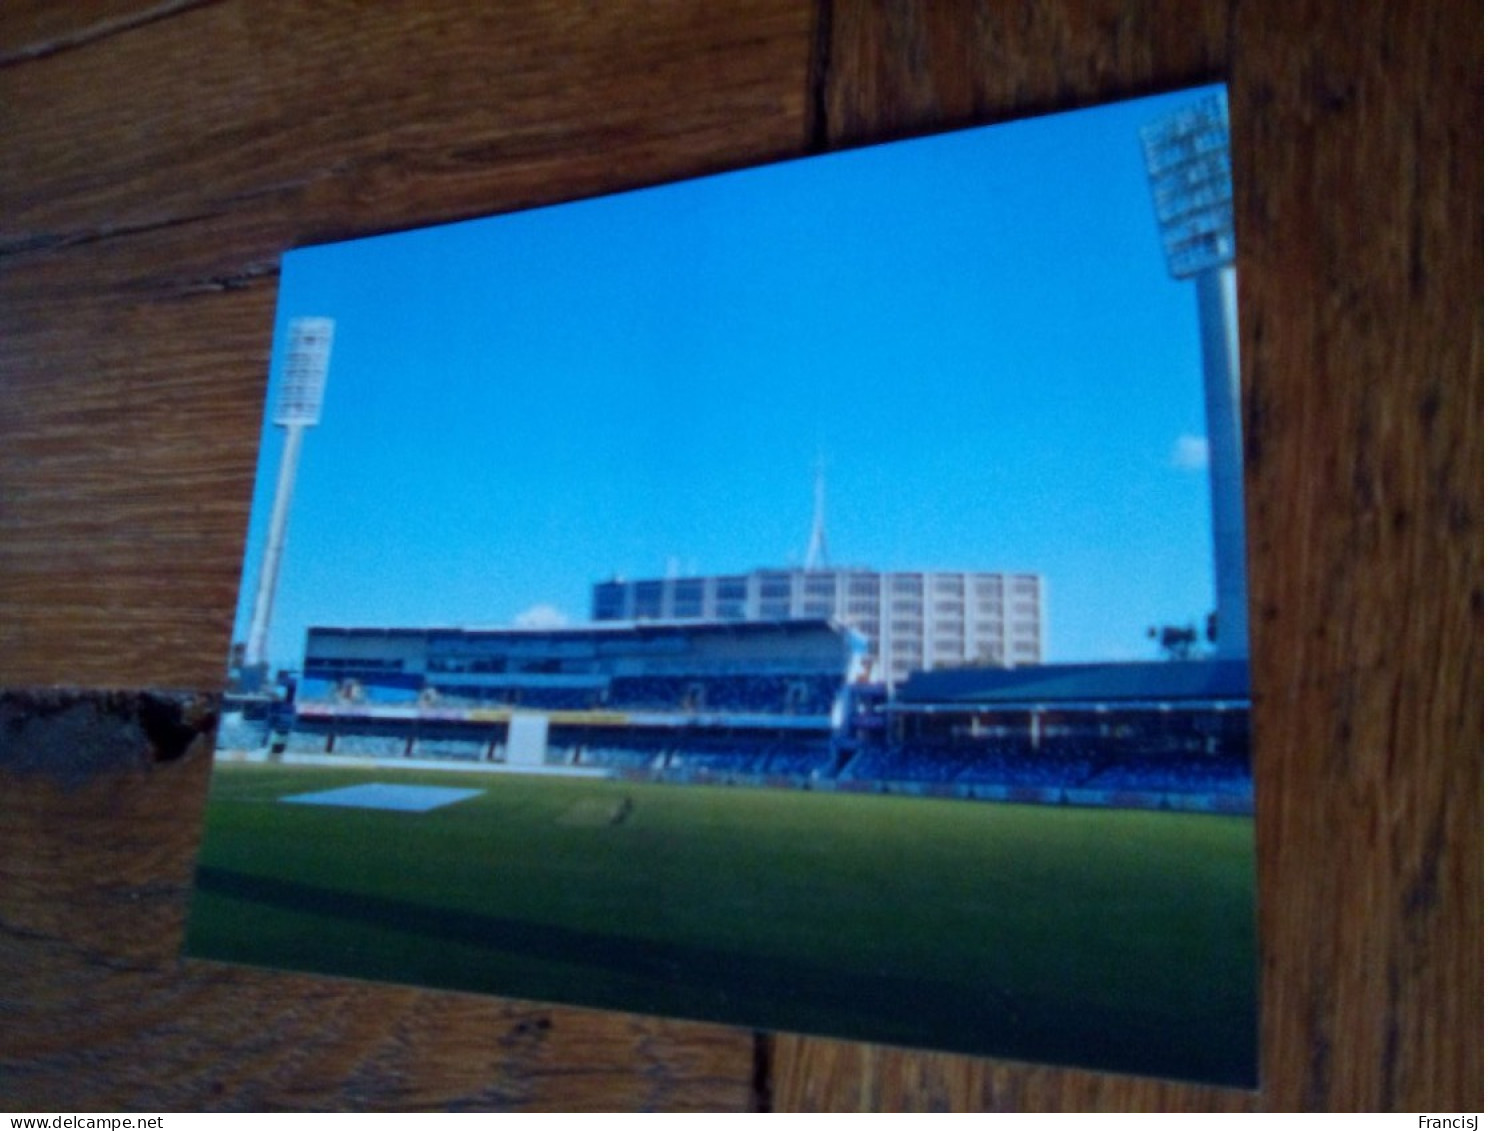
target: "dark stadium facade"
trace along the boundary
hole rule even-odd
[[[1250,700],[1247,660],[1193,660],[1165,662],[1049,665],[1011,669],[962,669],[915,673],[887,707],[886,736],[874,772],[889,780],[926,783],[926,792],[984,799],[1248,813],[1254,810],[1250,758]]]
[[[611,622],[553,629],[500,629],[319,627],[309,630],[303,669],[285,702],[229,701],[218,747],[246,756],[343,761],[361,759],[687,783],[789,787],[1017,802],[1249,813],[1254,808],[1249,758],[1249,686],[1245,660],[953,668],[915,672],[897,689],[870,680],[863,637],[831,619]]]

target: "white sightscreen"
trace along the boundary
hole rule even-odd
[[[510,721],[507,746],[507,760],[508,764],[531,765],[540,765],[544,762],[547,748],[548,718],[544,713],[514,713]]]

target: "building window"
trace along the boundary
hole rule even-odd
[[[805,579],[804,590],[807,596],[833,598],[837,590],[837,580],[835,575],[807,575]]]
[[[663,586],[661,582],[637,582],[634,592],[636,619],[655,619],[662,616],[662,606]]]
[[[740,609],[740,616],[747,597],[747,583],[744,578],[734,577],[720,578],[716,583],[715,594],[715,603],[719,610],[737,603]],[[720,611],[719,616],[725,615]]]
[[[687,579],[675,583],[673,593],[673,616],[679,618],[697,618],[702,616],[703,606],[703,588],[700,579]]]

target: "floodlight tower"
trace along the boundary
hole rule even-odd
[[[301,445],[305,429],[319,423],[334,328],[333,319],[306,317],[291,321],[287,364],[273,420],[286,434],[280,463],[277,487],[258,582],[252,620],[244,656],[245,667],[264,667],[267,663],[267,640]]]
[[[825,525],[825,473],[824,460],[819,456],[816,469],[813,520],[804,567],[808,572],[824,569],[828,565]]]
[[[1215,94],[1141,128],[1140,134],[1169,272],[1177,280],[1194,279],[1197,288],[1204,378],[1216,583],[1216,655],[1221,658],[1245,658],[1248,652],[1242,456],[1239,408],[1239,352],[1233,208],[1227,103],[1224,94]]]

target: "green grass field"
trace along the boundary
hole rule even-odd
[[[1252,821],[1248,818],[1004,805],[863,795],[677,786],[447,772],[219,764],[215,770],[187,952],[216,959],[1014,1058],[1244,1085],[1255,1082],[1257,1004]],[[423,814],[279,804],[281,796],[371,781],[477,787],[482,796]]]

